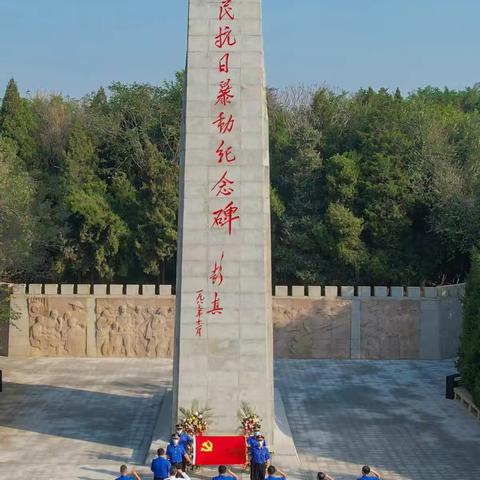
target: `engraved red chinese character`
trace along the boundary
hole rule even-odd
[[[213,285],[217,284],[219,287],[223,282],[223,268],[222,263],[224,256],[224,252],[222,251],[219,262],[215,261],[214,265],[211,272],[210,279]]]
[[[219,26],[219,33],[215,37],[215,46],[218,48],[222,48],[226,45],[227,46],[232,46],[237,43],[236,39],[232,34],[231,27],[227,25],[223,28]]]
[[[235,121],[232,115],[230,115],[228,119],[226,117],[224,112],[220,112],[217,118],[213,123],[212,121],[212,125],[217,125],[220,134],[230,133],[233,129]]]
[[[224,160],[228,163],[232,163],[236,160],[236,156],[232,154],[232,146],[228,146],[224,150],[225,142],[223,139],[217,148],[216,153],[218,158],[217,163],[221,164]]]
[[[195,323],[195,328],[196,336],[202,337],[203,323],[201,317],[198,317]],[[202,312],[203,314],[203,310],[202,308]]]
[[[231,4],[231,0],[221,0],[221,3],[219,7],[219,13],[218,20],[223,20],[223,18],[227,16],[229,19],[234,20],[234,17],[233,8]]]
[[[204,295],[203,290],[200,290],[196,292],[196,301],[197,311],[195,317],[196,318],[195,325],[196,336],[200,336],[202,335],[203,323],[203,304],[205,300],[205,296]]]
[[[230,55],[228,52],[224,54],[219,61],[218,71],[221,73],[229,73],[229,63]]]
[[[196,292],[196,299],[197,305],[200,304],[200,305],[205,301],[205,297],[203,293],[203,289]]]
[[[216,196],[229,196],[234,192],[234,188],[232,186],[235,182],[227,178],[227,171],[225,171],[222,176],[218,181],[212,188],[211,191],[212,191],[216,190]]]
[[[219,104],[219,103],[225,106],[232,103],[234,96],[232,93],[232,87],[230,78],[227,79],[219,83],[219,89],[215,105]]]
[[[214,292],[214,298],[211,303],[212,307],[211,309],[207,311],[207,313],[213,315],[222,314],[223,312],[223,307],[220,306],[220,298],[217,292]]]
[[[231,235],[233,222],[240,220],[240,216],[235,214],[238,212],[238,209],[231,200],[224,208],[217,210],[213,212],[214,219],[213,220],[212,227],[217,226],[221,228],[227,225],[228,229],[228,234]]]

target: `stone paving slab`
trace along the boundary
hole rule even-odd
[[[444,398],[445,375],[455,372],[452,361],[394,361],[388,362],[309,360],[278,360],[275,369],[276,386],[281,390],[294,439],[303,467],[313,476],[319,470],[327,471],[337,480],[355,479],[362,465],[371,464],[377,467],[387,480],[431,480],[439,478],[452,478],[466,480],[480,479],[480,427],[457,403]]]
[[[480,426],[458,403],[444,399],[444,377],[453,371],[453,363],[448,361],[387,362],[310,360],[278,360],[275,364],[276,387],[280,391],[303,469],[311,479],[318,470],[325,469],[338,480],[356,479],[361,464],[374,464],[390,480],[432,480],[438,478],[454,478],[458,480],[473,480],[480,477]],[[119,465],[141,463],[148,451],[163,396],[171,386],[171,361],[138,359],[9,359],[0,357],[0,367],[4,373],[4,392],[0,394],[0,470],[4,478],[14,478],[99,480],[116,478]],[[142,479],[151,478],[148,466],[139,466]],[[215,470],[205,468],[196,478],[207,479]],[[248,480],[244,472],[241,480]]]
[[[0,470],[4,478],[75,479],[92,480],[115,477],[119,464],[143,461],[147,452],[162,396],[171,383],[172,368],[170,360],[120,359],[14,359],[0,358],[0,367],[3,371],[4,382],[3,391],[0,395]]]

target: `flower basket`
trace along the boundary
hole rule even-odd
[[[206,431],[211,420],[211,410],[207,407],[200,407],[198,401],[194,400],[190,409],[180,408],[179,410],[181,414],[180,423],[184,431],[191,436],[201,436]]]
[[[240,422],[239,431],[240,432],[247,436],[249,436],[253,434],[255,430],[260,430],[261,426],[261,419],[253,408],[246,402],[242,402],[240,408],[237,413],[237,416]]]

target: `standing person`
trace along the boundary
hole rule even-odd
[[[169,476],[166,480],[177,480],[178,478],[182,478],[185,480],[191,480],[189,476],[183,471],[174,466],[171,466],[169,472]]]
[[[266,470],[269,465],[270,455],[267,448],[264,444],[264,437],[260,435],[256,437],[256,444],[251,449],[251,480],[265,480]]]
[[[377,472],[372,468],[366,465],[362,469],[362,476],[357,480],[374,480],[381,479],[382,478],[378,472]]]
[[[179,442],[179,436],[176,434],[172,434],[171,441],[166,450],[166,454],[167,458],[173,466],[177,467],[177,469],[182,470],[183,463],[185,460],[185,463],[190,462],[190,459],[186,451],[183,446]]]
[[[152,460],[151,466],[151,470],[154,476],[154,480],[164,480],[169,477],[169,472],[171,467],[171,463],[166,459],[165,455],[165,451],[163,448],[159,448],[157,451],[158,458]]]
[[[260,426],[256,426],[254,433],[247,438],[247,446],[250,448],[257,444],[257,437],[261,436]],[[267,444],[265,440],[264,441],[264,446],[267,446]]]
[[[332,477],[327,474],[323,472],[318,472],[317,475],[317,480],[335,480]]]
[[[219,475],[212,478],[212,480],[239,480],[239,477],[224,465],[219,465],[218,470]]]
[[[136,480],[142,480],[134,469],[132,469],[129,475],[128,473],[128,469],[127,465],[121,465],[120,470],[120,476],[115,480],[125,480],[133,478]]]
[[[182,425],[177,423],[176,428],[176,434],[178,435],[179,439],[179,443],[184,446],[185,450],[187,450],[188,445],[192,443],[193,442],[193,438],[186,433],[183,429]]]
[[[267,469],[268,477],[267,475],[267,480],[286,480],[288,476],[287,474],[283,472],[279,469],[272,465],[269,465]]]
[[[177,424],[176,427],[176,434],[178,435],[179,439],[179,445],[183,446],[184,450],[186,451],[187,455],[191,454],[192,447],[191,446],[193,442],[193,438],[183,431],[183,428],[181,424]],[[182,461],[182,470],[186,472],[186,468],[187,462],[185,456]]]

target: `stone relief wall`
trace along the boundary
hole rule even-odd
[[[328,299],[318,300],[287,298],[275,298],[273,305],[274,343],[274,355],[278,358],[323,358],[350,359],[351,314],[350,301],[343,299]]]
[[[358,292],[351,287],[325,287],[324,292],[318,287],[309,287],[307,296],[303,287],[293,287],[290,295],[286,287],[277,287],[273,300],[274,354],[276,358],[428,359],[451,358],[457,354],[458,342],[461,329],[463,285],[433,288],[403,287],[374,287],[372,296],[369,288],[359,287]],[[105,285],[61,285],[59,295],[57,285],[45,285],[35,284],[26,291],[25,285],[12,285],[11,309],[19,313],[14,326],[0,328],[0,355],[19,356],[82,356],[155,357],[173,358],[173,350],[175,298],[171,293],[171,286],[160,286],[156,293],[155,286],[142,286],[141,294],[137,285],[111,286],[107,289]]]
[[[400,300],[395,302],[369,299],[371,300],[361,302],[360,331],[361,358],[368,359],[420,359],[420,301],[408,300]]]
[[[100,298],[96,300],[96,347],[98,356],[129,357],[164,357],[171,358],[173,354],[174,303],[172,298],[155,299],[139,299],[124,297],[126,298]]]
[[[58,296],[60,297],[30,297],[28,301],[29,333],[30,352],[32,356],[68,356],[79,357],[86,356],[86,303],[84,299],[78,299]]]

